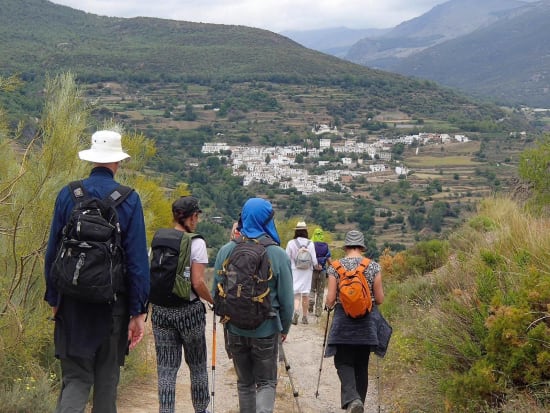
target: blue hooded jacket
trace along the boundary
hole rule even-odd
[[[253,330],[247,330],[238,328],[229,322],[227,328],[231,333],[242,336],[260,338],[279,333],[287,334],[290,328],[292,315],[294,310],[293,285],[290,261],[284,249],[277,245],[269,245],[266,250],[271,264],[273,276],[269,283],[271,304],[277,313],[276,317],[265,320],[259,327]],[[273,219],[273,208],[269,201],[259,198],[251,198],[243,205],[239,230],[243,236],[253,239],[269,237],[280,245],[280,240]],[[215,296],[218,284],[221,280],[219,274],[224,262],[229,256],[237,244],[233,240],[221,247],[216,257],[212,295]]]

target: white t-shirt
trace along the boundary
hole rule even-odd
[[[191,253],[190,260],[191,264],[195,262],[204,264],[208,266],[208,257],[206,245],[204,239],[196,237],[192,239],[191,246]],[[191,289],[190,300],[196,299],[197,295]]]

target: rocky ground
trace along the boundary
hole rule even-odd
[[[321,368],[321,357],[326,321],[326,312],[319,320],[314,316],[309,316],[309,325],[299,324],[292,327],[284,345],[284,350],[289,368],[286,369],[284,361],[279,362],[279,378],[275,408],[275,412],[322,413],[343,412],[340,408],[340,386],[333,362],[333,358],[324,358]],[[233,366],[224,349],[223,340],[223,329],[217,323],[216,334],[217,349],[216,356],[214,405],[208,408],[216,413],[239,413],[236,378]],[[124,386],[119,395],[119,413],[158,413],[158,405],[156,389],[156,375],[152,376],[150,382]],[[190,381],[187,366],[183,364],[178,375],[176,412],[193,413],[190,397]],[[376,365],[377,358],[373,355],[369,373],[369,388],[364,412],[380,412],[377,390],[378,386]],[[212,374],[211,365],[213,330],[212,331],[213,313],[208,309],[206,335],[208,346],[208,360],[210,385],[212,388]],[[149,346],[148,356],[153,364],[155,359],[152,333],[148,331],[144,344]],[[320,369],[321,373],[318,397],[315,397]]]

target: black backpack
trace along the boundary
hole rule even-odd
[[[75,203],[68,221],[63,229],[63,235],[51,271],[56,287],[60,293],[85,302],[102,303],[111,303],[117,300],[117,294],[125,289],[125,274],[124,253],[121,242],[121,230],[116,207],[120,204],[129,196],[133,189],[125,186],[119,185],[105,200],[90,196],[83,187],[82,181],[74,181],[69,184],[69,189]]]
[[[183,272],[185,267],[190,267],[191,243],[192,239],[198,237],[203,238],[199,234],[191,233],[187,233],[171,228],[163,228],[156,231],[151,243],[150,264],[150,290],[149,301],[154,304],[167,307],[178,307],[190,301],[191,284],[190,279],[184,279]]]
[[[217,289],[214,298],[214,311],[220,318],[221,323],[229,322],[239,328],[246,329],[255,329],[265,320],[276,315],[271,305],[269,282],[273,275],[265,247],[272,245],[277,245],[273,240],[267,237],[259,239],[248,239],[242,236],[233,242],[237,244],[229,256],[223,263],[219,274],[221,280],[217,285]]]

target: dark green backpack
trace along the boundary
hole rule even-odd
[[[181,306],[190,300],[191,286],[191,282],[190,278],[186,279],[183,274],[185,267],[191,267],[190,259],[191,251],[191,239],[198,237],[202,238],[199,234],[182,232],[175,229],[166,228],[157,230],[154,236],[151,244],[150,275],[150,290],[149,301],[154,304],[167,307]]]

